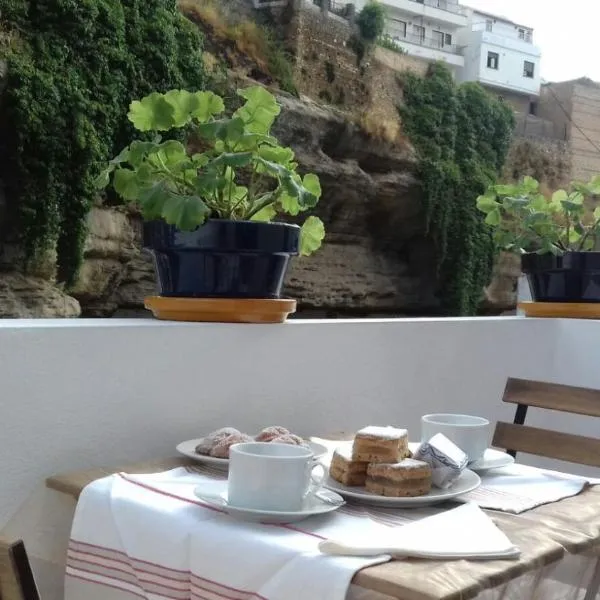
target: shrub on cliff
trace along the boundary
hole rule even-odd
[[[365,41],[373,43],[381,37],[385,29],[386,15],[385,9],[382,4],[374,0],[371,0],[361,11],[358,17],[357,22],[361,36]]]
[[[495,248],[490,229],[477,209],[476,200],[497,177],[502,169],[510,145],[514,124],[514,116],[509,106],[487,92],[477,83],[456,84],[449,69],[441,63],[434,63],[424,78],[408,73],[403,77],[404,104],[400,109],[404,131],[419,153],[420,171],[426,203],[427,228],[437,243],[439,255],[441,299],[449,313],[461,315],[476,315],[482,297],[484,288],[490,281],[495,255]]]
[[[3,0],[1,18],[4,31],[16,32],[18,40],[1,51],[8,64],[7,88],[4,93],[0,129],[2,140],[0,178],[6,186],[12,215],[16,218],[15,227],[21,235],[29,264],[56,247],[59,279],[71,282],[80,265],[87,213],[94,198],[94,179],[103,164],[126,144],[132,133],[127,114],[129,102],[154,90],[163,91],[174,88],[201,89],[205,81],[201,52],[201,37],[197,29],[178,12],[174,0]]]

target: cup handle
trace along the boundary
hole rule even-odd
[[[320,491],[323,486],[325,479],[327,475],[327,468],[323,464],[319,462],[315,462],[310,468],[310,481],[308,490],[306,495],[316,495]],[[316,475],[316,471],[320,468],[320,473]]]

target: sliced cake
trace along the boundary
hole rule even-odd
[[[399,461],[409,455],[407,430],[391,427],[368,426],[357,432],[354,440],[352,457],[355,461],[371,463],[391,463]]]
[[[341,446],[334,451],[329,470],[330,477],[346,486],[364,486],[367,474],[368,463],[359,461],[352,459],[352,446]]]
[[[393,497],[413,497],[426,495],[430,492],[432,483],[431,477],[432,473],[431,467],[423,461],[408,458],[396,463],[373,463],[368,466],[365,486],[367,490],[378,495]]]

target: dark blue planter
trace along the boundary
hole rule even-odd
[[[155,221],[144,224],[144,244],[153,254],[160,296],[175,297],[230,298],[279,298],[291,256],[297,255],[299,251],[300,229],[297,225],[244,221],[208,220],[206,224],[192,232],[183,232],[161,221]]]
[[[551,254],[526,254],[522,256],[522,270],[527,275],[533,300],[539,302],[584,303],[600,303],[600,252],[569,252],[557,257]]]

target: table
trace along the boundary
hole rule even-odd
[[[543,573],[543,569],[558,562],[567,555],[600,554],[600,485],[589,488],[577,496],[537,508],[519,515],[488,511],[496,523],[523,552],[519,561],[438,561],[414,560],[395,561],[367,568],[356,574],[353,583],[368,599],[385,597],[403,600],[470,600],[488,589],[505,585],[528,573]],[[149,473],[164,471],[180,466],[194,466],[191,460],[179,458],[169,458],[111,468],[80,471],[49,477],[46,484],[49,488],[77,499],[84,487],[93,481],[116,472]],[[539,583],[540,574],[532,578]]]

